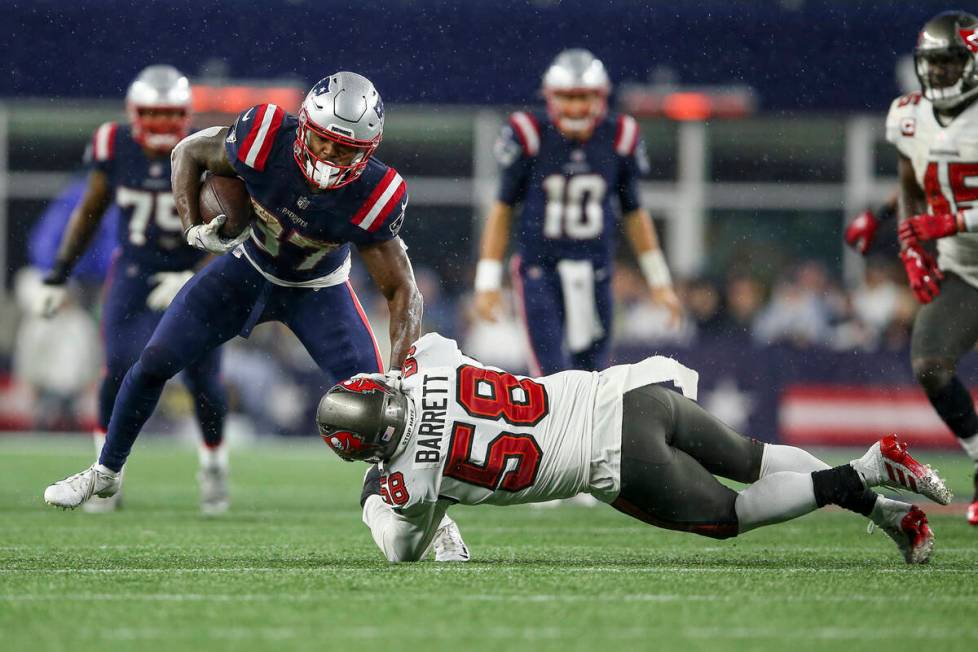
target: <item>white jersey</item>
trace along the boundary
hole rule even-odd
[[[695,398],[697,374],[668,358],[655,357],[638,364],[614,367],[603,372],[567,371],[537,379],[512,375],[464,356],[453,341],[432,333],[417,340],[404,363],[402,389],[409,397],[409,416],[403,442],[394,458],[382,465],[381,496],[369,498],[364,507],[364,521],[370,526],[375,540],[391,560],[415,559],[449,505],[459,503],[505,505],[554,500],[588,491],[604,502],[613,502],[620,488],[620,466],[622,395],[628,390],[651,383],[673,381],[690,397]]]
[[[886,137],[912,164],[918,183],[925,193],[930,213],[954,213],[961,209],[978,208],[978,102],[973,103],[944,127],[936,118],[931,102],[919,93],[912,93],[893,100],[886,121]],[[962,233],[937,240],[938,262],[941,269],[955,272],[971,285],[978,287],[978,233]]]

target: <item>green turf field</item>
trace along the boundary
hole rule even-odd
[[[924,646],[934,650],[978,650],[978,531],[965,525],[960,511],[931,514],[938,541],[932,564],[908,569],[885,534],[866,535],[864,521],[843,511],[824,512],[723,542],[649,528],[607,508],[453,508],[474,559],[466,565],[391,565],[384,562],[359,518],[357,502],[362,466],[339,462],[324,446],[312,442],[268,445],[232,453],[234,506],[226,517],[207,520],[197,514],[194,452],[164,443],[140,442],[127,468],[126,507],[121,513],[101,515],[57,511],[42,504],[44,485],[89,464],[89,439],[0,439],[0,650],[238,650],[547,650],[601,652],[616,650],[899,650]],[[963,499],[970,493],[969,467],[963,456],[939,457],[920,454],[940,469]]]

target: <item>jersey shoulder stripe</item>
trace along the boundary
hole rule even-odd
[[[263,171],[274,142],[277,133],[285,116],[284,110],[274,104],[264,104],[253,108],[252,124],[244,141],[238,149],[238,159],[245,164],[259,171]]]
[[[359,227],[370,232],[376,232],[404,196],[406,189],[406,183],[397,171],[389,167],[380,181],[354,215],[351,222]]]
[[[536,156],[540,148],[540,129],[537,120],[531,113],[520,111],[512,114],[509,121],[527,156]]]
[[[114,158],[116,147],[115,148],[116,135],[118,131],[118,124],[114,122],[109,122],[101,125],[94,133],[92,143],[92,156],[95,161],[108,161]]]
[[[631,156],[634,152],[639,140],[639,131],[637,122],[632,116],[626,115],[619,115],[617,122],[617,129],[614,144],[615,153],[620,156]]]

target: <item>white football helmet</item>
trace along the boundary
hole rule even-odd
[[[381,142],[384,123],[384,111],[381,97],[371,82],[361,75],[351,72],[337,72],[314,85],[305,98],[299,112],[299,123],[294,149],[294,157],[307,180],[321,189],[335,189],[356,181],[366,167],[369,159]],[[318,157],[311,148],[311,134],[357,151],[351,162],[344,164]]]
[[[142,70],[128,88],[126,96],[126,106],[134,140],[146,148],[164,153],[168,152],[189,133],[191,117],[191,87],[188,79],[174,67],[167,65],[153,65]]]
[[[563,130],[581,132],[591,130],[603,117],[607,109],[607,98],[611,88],[610,80],[602,62],[586,49],[578,48],[570,48],[559,53],[543,76],[542,89],[551,119]],[[568,114],[560,105],[560,95],[591,94],[593,98],[586,112],[578,114]]]

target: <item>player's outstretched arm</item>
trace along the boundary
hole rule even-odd
[[[423,310],[423,298],[416,284],[411,264],[406,252],[406,248],[399,236],[391,240],[359,247],[362,260],[378,288],[387,300],[390,317],[390,329],[391,355],[389,363],[389,370],[400,370],[410,347],[420,336]]]
[[[502,302],[501,285],[503,272],[502,261],[508,245],[512,220],[513,206],[497,200],[492,206],[483,229],[480,247],[480,258],[477,266],[474,286],[475,292],[475,309],[480,318],[491,321],[497,321]]]
[[[171,154],[171,182],[174,201],[185,232],[192,227],[203,223],[199,211],[199,200],[202,173],[206,171],[222,176],[237,176],[235,171],[228,159],[224,144],[228,131],[228,127],[211,127],[189,136],[178,143]]]
[[[640,267],[650,287],[653,301],[668,309],[670,313],[670,326],[678,326],[681,320],[682,308],[673,288],[671,276],[660,247],[653,223],[647,211],[641,207],[626,214],[623,219],[626,236],[639,262]]]
[[[101,222],[102,218],[112,199],[110,184],[107,174],[100,170],[93,170],[89,175],[87,185],[82,199],[72,212],[64,235],[61,240],[54,265],[47,275],[35,301],[35,311],[43,317],[52,317],[65,301],[65,286],[72,269],[89,245]]]

